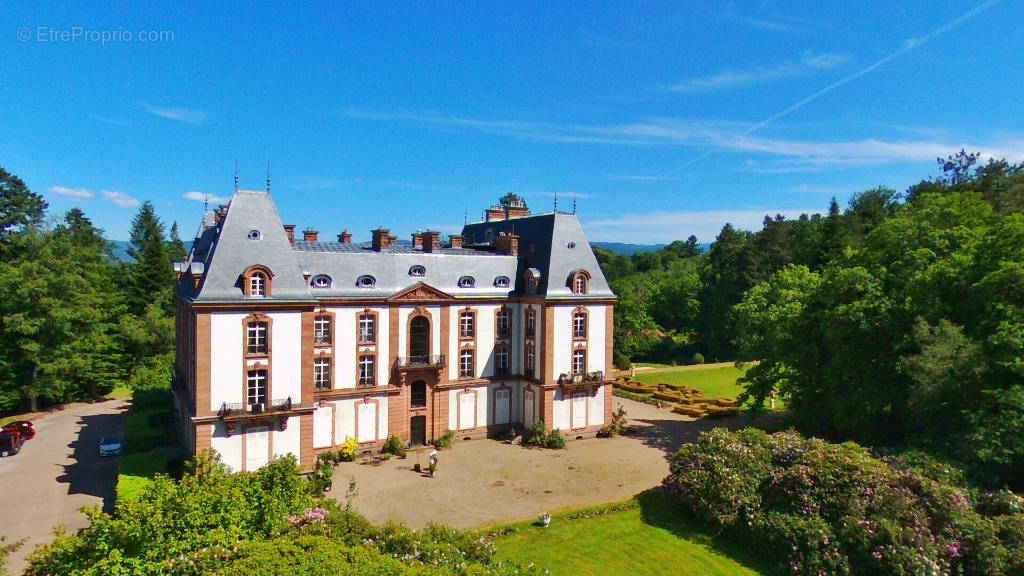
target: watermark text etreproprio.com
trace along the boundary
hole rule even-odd
[[[174,30],[143,30],[137,31],[118,29],[92,29],[75,26],[67,28],[54,28],[46,26],[39,26],[32,28],[25,25],[17,29],[16,35],[19,41],[24,42],[31,41],[49,43],[91,43],[103,45],[110,43],[146,43],[173,42],[175,38]]]

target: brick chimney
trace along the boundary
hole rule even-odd
[[[417,232],[412,234],[412,243],[414,248],[423,246],[423,236],[421,232]]]
[[[505,254],[518,255],[518,235],[501,232],[495,239],[495,251],[499,254]]]
[[[350,244],[352,235],[346,229],[341,233],[337,235],[338,241],[340,243],[346,244]]]
[[[440,236],[440,232],[436,231],[426,231],[422,233],[423,243],[423,252],[431,252],[441,248]]]
[[[462,248],[464,239],[462,235],[452,235],[449,237],[450,243],[450,248]]]
[[[372,246],[375,251],[380,251],[389,247],[392,237],[390,234],[388,229],[379,228],[371,231],[372,237]]]
[[[294,244],[295,239],[294,234],[295,229],[295,225],[291,224],[284,224],[283,227],[286,233],[288,240],[290,244]]]
[[[318,241],[318,231],[312,229],[308,229],[303,232],[303,237],[304,241],[309,242],[314,242]]]
[[[491,222],[489,221],[506,220],[506,214],[505,209],[500,206],[492,206],[486,210],[486,221]]]
[[[519,217],[528,216],[530,212],[528,208],[524,205],[510,205],[506,211],[506,218],[515,218]]]

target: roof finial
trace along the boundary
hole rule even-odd
[[[572,210],[572,214],[575,215],[576,214],[577,200],[576,192],[577,191],[573,190],[572,195],[572,206],[573,206]]]
[[[208,193],[204,195],[204,214],[208,211],[208,207],[209,195]]]
[[[464,206],[464,226],[468,224],[468,206]]]
[[[239,188],[239,179],[238,162],[237,155],[235,159],[234,182],[234,189],[236,193]]]
[[[271,182],[270,163],[268,159],[267,172],[266,187],[266,191],[269,195],[271,192]]]
[[[554,190],[554,212],[557,213],[557,205],[558,201],[557,192],[557,187],[555,187]]]

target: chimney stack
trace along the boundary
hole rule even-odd
[[[427,231],[422,233],[423,243],[423,252],[431,252],[441,248],[440,237],[440,232],[436,231]]]
[[[295,239],[294,234],[295,229],[295,225],[287,224],[283,226],[290,244],[294,244]]]
[[[417,232],[412,234],[412,243],[414,248],[423,246],[423,236],[421,232]]]
[[[449,237],[450,243],[450,248],[462,248],[464,239],[462,235],[452,235]]]
[[[496,206],[489,207],[486,211],[486,221],[490,222],[491,221],[506,220],[506,214],[505,209],[500,206]]]
[[[380,251],[389,247],[392,237],[389,233],[389,230],[384,228],[379,228],[371,231],[372,237],[372,246],[375,251]]]
[[[495,239],[495,253],[517,255],[518,253],[518,235],[512,234],[505,232],[501,232]]]
[[[352,235],[346,229],[342,233],[338,234],[337,238],[339,243],[350,244]]]
[[[318,231],[312,229],[308,229],[303,232],[303,237],[304,241],[309,242],[314,242],[318,241]]]

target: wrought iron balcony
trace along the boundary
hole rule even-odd
[[[418,356],[398,357],[396,364],[397,368],[402,369],[425,368],[440,368],[446,366],[446,359],[445,355],[416,355]]]
[[[575,373],[571,374],[563,373],[558,376],[558,384],[578,384],[599,382],[604,380],[604,371],[592,371],[594,372],[582,373]]]
[[[292,400],[290,396],[284,399],[274,399],[268,403],[254,403],[250,404],[240,403],[223,403],[218,413],[218,417],[222,419],[232,419],[247,418],[252,416],[277,413],[290,411],[292,408]]]

